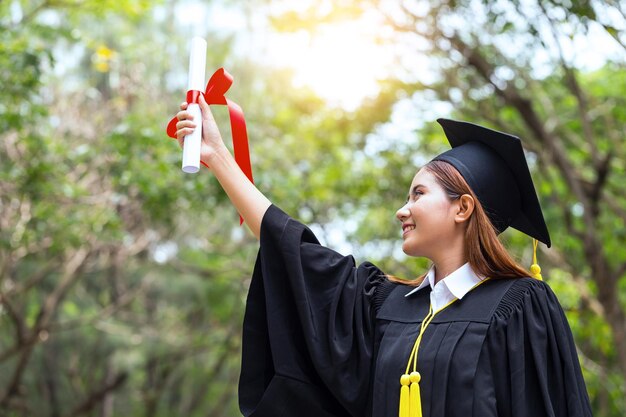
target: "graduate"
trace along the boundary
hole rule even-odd
[[[417,417],[591,417],[590,404],[569,325],[554,293],[542,279],[536,261],[529,272],[515,262],[500,242],[497,235],[511,226],[534,239],[550,246],[550,239],[519,138],[463,121],[438,119],[451,147],[418,170],[408,190],[407,202],[396,213],[406,255],[431,259],[433,267],[415,281],[399,280],[368,262],[356,265],[352,256],[345,256],[319,244],[312,231],[271,203],[243,174],[223,142],[207,103],[201,98],[202,120],[193,120],[182,103],[176,126],[179,143],[201,122],[203,126],[202,161],[209,167],[260,243],[248,296],[243,327],[243,353],[238,400],[244,417],[328,417],[332,416]]]

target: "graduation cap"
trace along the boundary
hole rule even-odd
[[[466,122],[440,118],[436,119],[443,129],[452,149],[441,154],[432,159],[448,162],[457,169],[475,193],[495,228],[500,233],[510,226],[544,243],[550,248],[551,243],[549,234],[533,184],[521,143],[518,137]]]

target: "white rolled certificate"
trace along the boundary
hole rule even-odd
[[[199,104],[195,103],[190,103],[187,110],[193,117],[193,121],[196,125],[194,132],[184,137],[182,161],[182,170],[186,173],[195,173],[199,171],[200,165],[200,157],[202,134],[202,116]],[[189,67],[188,90],[204,91],[205,77],[206,56],[207,44],[205,40],[199,37],[194,37],[191,41],[191,45]]]

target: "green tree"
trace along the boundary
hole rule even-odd
[[[164,123],[180,98],[162,87],[177,63],[154,51],[163,50],[172,42],[183,41],[182,36],[161,28],[177,4],[160,5],[161,18],[148,2],[82,2],[0,3],[2,91],[0,95],[0,120],[2,140],[0,178],[1,257],[0,406],[3,415],[41,415],[128,414],[155,415],[234,414],[236,410],[234,383],[238,373],[239,324],[241,320],[242,295],[254,248],[241,249],[244,238],[230,239],[237,215],[227,210],[215,184],[203,182],[207,176],[183,181],[176,168],[179,152],[172,142],[165,140]],[[229,47],[227,38],[215,53],[211,59],[221,62]],[[199,224],[216,237],[192,239]],[[177,250],[176,262],[163,263]],[[208,217],[206,205],[217,207]]]

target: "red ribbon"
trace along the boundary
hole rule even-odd
[[[231,86],[233,82],[233,78],[224,68],[220,68],[213,74],[208,82],[204,93],[197,90],[189,90],[187,93],[187,103],[198,103],[199,95],[203,94],[205,99],[208,104],[215,104],[226,105],[229,111],[233,141],[233,148],[235,161],[250,181],[254,184],[252,173],[249,151],[248,140],[245,120],[242,109],[239,105],[225,97],[225,94]],[[168,122],[167,131],[168,136],[176,139],[176,125],[179,120],[175,117]],[[240,224],[243,224],[243,219],[240,215]],[[202,164],[208,167],[205,163],[201,161]]]
[[[186,96],[186,100],[188,104],[195,103],[195,104],[199,104],[199,97],[202,93],[201,91],[195,90],[188,90]],[[169,130],[169,125],[168,128]]]

